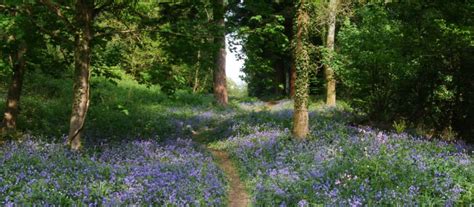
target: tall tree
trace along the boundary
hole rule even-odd
[[[60,19],[70,34],[74,35],[74,78],[72,111],[70,119],[70,127],[67,142],[71,149],[78,150],[81,146],[81,135],[83,131],[90,100],[90,82],[89,84],[92,52],[92,41],[98,37],[104,38],[113,34],[122,33],[125,31],[118,31],[113,27],[103,26],[94,33],[94,19],[100,14],[104,12],[116,12],[136,2],[134,1],[129,1],[117,3],[112,0],[103,1],[89,0],[76,0],[74,5],[60,4],[49,0],[39,0],[39,3],[45,7],[59,19]],[[113,16],[119,16],[117,14]]]
[[[40,21],[46,19],[50,20],[50,12],[45,10],[45,8],[36,6],[36,2],[28,2],[30,3],[10,1],[0,3],[0,24],[5,27],[1,29],[0,37],[1,45],[4,52],[0,51],[0,57],[8,61],[12,72],[12,77],[8,89],[5,110],[2,123],[2,129],[12,130],[17,128],[17,121],[20,111],[20,101],[23,85],[23,80],[28,67],[39,68],[44,72],[43,68],[48,68],[48,72],[55,71],[57,70],[51,70],[51,66],[47,62],[51,60],[47,58],[50,54],[47,45],[54,42],[54,45],[61,40],[69,38],[59,38],[62,31],[58,29],[52,29],[56,23],[55,21]],[[39,22],[46,22],[47,28]]]
[[[25,9],[20,5],[14,3],[9,5],[1,5],[0,11],[4,13],[3,14],[1,19],[2,23],[9,22],[3,25],[11,25],[3,30],[4,34],[0,35],[0,40],[8,52],[5,53],[6,57],[9,61],[13,72],[11,80],[9,84],[7,95],[5,103],[6,103],[2,124],[2,130],[15,130],[17,126],[16,122],[19,114],[20,99],[23,83],[23,78],[26,71],[27,63],[26,63],[28,47],[28,38],[31,38],[31,25],[25,16],[21,11]]]
[[[228,105],[228,99],[226,81],[226,73],[225,68],[226,60],[225,37],[225,23],[224,19],[225,11],[224,0],[216,0],[215,2],[213,14],[214,21],[218,26],[218,30],[219,32],[214,39],[214,42],[219,48],[216,55],[216,64],[213,75],[214,89],[214,95],[218,104],[224,106]]]
[[[74,62],[75,67],[73,101],[71,118],[70,119],[70,128],[67,143],[74,151],[81,147],[81,143],[80,139],[89,105],[90,86],[89,83],[91,59],[91,43],[93,36],[93,30],[92,26],[94,17],[94,0],[77,0],[75,7],[76,13],[75,18],[75,22],[77,26],[76,33],[74,37],[75,41]]]
[[[330,0],[329,5],[329,13],[327,25],[328,27],[326,42],[327,54],[330,56],[326,58],[326,61],[331,61],[334,50],[335,35],[336,29],[336,16],[338,0]],[[331,106],[336,106],[336,80],[334,76],[334,71],[330,64],[324,64],[325,72],[325,77],[327,86],[326,87],[326,105]]]
[[[25,58],[27,50],[27,45],[25,40],[16,40],[19,42],[16,51],[11,55],[13,64],[13,73],[11,82],[9,86],[6,100],[6,104],[4,116],[3,121],[3,128],[8,130],[12,130],[16,129],[16,122],[19,111],[19,105],[23,82],[23,78],[26,70],[26,58]]]
[[[309,76],[310,58],[307,49],[309,16],[305,4],[305,0],[300,0],[298,8],[296,22],[296,32],[294,53],[296,65],[296,75],[295,86],[294,105],[293,128],[293,135],[298,139],[305,139],[309,131],[308,101],[309,87]]]

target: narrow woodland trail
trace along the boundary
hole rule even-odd
[[[228,206],[233,207],[245,207],[249,206],[250,201],[249,200],[249,196],[245,189],[244,185],[240,179],[237,170],[229,156],[227,152],[220,150],[212,149],[208,148],[208,149],[216,159],[218,166],[223,170],[227,177],[229,182],[229,188],[228,197],[229,201]]]
[[[228,206],[233,207],[248,207],[250,204],[250,197],[245,188],[245,186],[241,180],[236,167],[226,151],[207,147],[205,143],[206,137],[201,134],[202,132],[191,130],[193,139],[202,146],[210,152],[211,152],[216,161],[218,165],[224,172],[229,182],[228,199],[229,201]],[[279,103],[276,101],[267,101],[263,107],[256,111],[266,110],[270,110]]]
[[[249,206],[250,202],[249,196],[242,181],[240,179],[237,169],[232,161],[229,157],[228,153],[222,150],[213,149],[208,147],[208,149],[216,159],[218,166],[223,170],[227,177],[229,182],[229,188],[228,197],[229,201],[228,206],[233,207],[245,207]],[[269,101],[271,102],[266,102],[264,108],[269,110],[275,105],[279,103],[273,101]]]
[[[202,142],[206,139],[198,132],[192,131],[192,135],[193,139],[212,154],[218,166],[222,169],[226,176],[229,182],[228,199],[229,203],[228,204],[229,207],[248,207],[250,203],[250,197],[245,188],[245,186],[241,180],[236,167],[226,151],[211,148],[206,146],[206,144]]]

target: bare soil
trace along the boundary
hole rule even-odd
[[[228,206],[233,207],[245,207],[249,206],[250,202],[249,200],[249,196],[245,188],[245,186],[240,179],[238,172],[235,166],[229,156],[227,152],[220,150],[213,149],[209,149],[209,150],[215,158],[219,167],[223,170],[226,175],[229,182],[229,188],[228,197],[229,201]]]

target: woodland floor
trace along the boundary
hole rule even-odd
[[[387,205],[402,204],[411,206],[424,205],[464,206],[474,202],[474,160],[468,147],[461,142],[452,143],[399,133],[378,130],[365,126],[353,126],[350,122],[352,116],[349,109],[343,107],[327,108],[318,103],[311,104],[309,112],[311,133],[306,141],[295,141],[291,136],[292,100],[283,100],[270,102],[234,100],[228,108],[219,108],[212,105],[212,98],[183,96],[180,101],[160,99],[149,103],[148,96],[143,96],[144,107],[132,108],[132,104],[121,115],[114,111],[108,112],[112,107],[92,112],[91,123],[114,123],[109,135],[117,130],[132,134],[112,142],[98,140],[109,129],[97,124],[90,124],[89,138],[82,153],[72,153],[59,144],[26,134],[22,142],[7,142],[0,147],[0,205],[55,205],[66,206],[80,204],[97,206],[135,205],[178,206],[306,206],[325,205],[344,206]],[[137,136],[137,132],[152,133]],[[108,116],[98,116],[107,112]]]

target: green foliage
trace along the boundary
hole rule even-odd
[[[245,98],[248,94],[247,89],[247,85],[245,84],[239,85],[229,78],[227,80],[227,88],[229,96],[235,98]]]
[[[192,94],[187,90],[177,90],[173,96],[168,96],[162,92],[158,86],[148,86],[140,84],[128,75],[120,71],[119,78],[113,83],[106,77],[92,77],[91,84],[91,101],[85,127],[86,143],[88,138],[95,140],[100,139],[111,141],[117,141],[139,136],[144,137],[150,137],[154,136],[158,139],[167,135],[177,133],[176,122],[170,121],[169,116],[178,119],[191,116],[192,111],[191,106],[206,108],[213,107],[213,95],[200,95]],[[34,135],[43,135],[46,139],[61,142],[60,137],[68,131],[68,124],[71,108],[72,92],[72,80],[66,79],[56,79],[51,76],[36,72],[32,72],[26,77],[20,115],[18,121],[18,126],[21,131],[28,132]],[[0,112],[5,107],[4,100],[0,100]]]
[[[242,71],[246,74],[245,79],[248,84],[248,92],[250,96],[255,96],[264,98],[270,96],[285,95],[289,90],[286,83],[286,78],[288,78],[292,59],[290,43],[293,35],[293,16],[295,15],[294,2],[290,1],[267,2],[259,1],[229,1],[228,24],[232,37],[237,41],[230,44],[242,44],[242,51],[245,55],[245,62]]]
[[[154,41],[159,40],[161,52],[150,71],[148,72],[143,72],[151,77],[152,83],[161,85],[165,93],[172,94],[177,90],[190,90],[194,88],[196,92],[209,92],[212,88],[212,73],[214,66],[215,56],[218,46],[213,40],[216,35],[221,34],[221,29],[213,21],[213,6],[215,3],[205,1],[201,2],[182,2],[178,4],[164,4],[159,7],[159,33],[155,36],[151,36]]]
[[[405,120],[401,119],[403,120],[397,121],[399,122],[395,121],[394,121],[392,126],[395,130],[395,132],[399,134],[403,132],[407,129],[407,125]]]
[[[0,39],[0,77],[7,79],[9,83],[12,68],[14,63],[14,57],[21,43],[24,42],[28,47],[26,56],[30,67],[37,69],[43,69],[47,67],[55,68],[55,63],[60,61],[54,61],[42,60],[41,57],[53,55],[52,48],[47,45],[48,39],[38,33],[37,32],[34,23],[30,20],[29,16],[23,13],[15,12],[8,10],[0,11],[0,26],[1,30]],[[17,6],[17,10],[24,9],[22,4]],[[42,13],[43,12],[39,9],[34,12]],[[48,70],[52,71],[54,70],[50,69]]]
[[[372,3],[361,6],[356,9],[354,18],[346,19],[339,33],[337,43],[339,48],[334,65],[342,87],[340,91],[353,101],[353,105],[357,109],[366,113],[371,120],[376,120],[390,123],[394,120],[405,118],[416,125],[421,124],[429,128],[433,128],[440,132],[451,127],[467,139],[472,133],[472,127],[468,127],[468,123],[472,123],[473,107],[465,104],[471,103],[472,98],[472,72],[465,67],[472,67],[472,63],[468,60],[472,59],[472,20],[466,18],[473,3],[437,1],[430,4],[415,1],[403,3],[392,3],[385,5]]]

